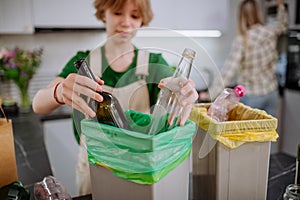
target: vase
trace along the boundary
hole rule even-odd
[[[31,110],[31,104],[30,97],[28,91],[21,91],[20,94],[20,108],[19,108],[21,113],[29,113]]]
[[[30,96],[28,91],[28,87],[18,87],[19,91],[20,99],[19,112],[22,113],[27,113],[31,112],[31,103]]]

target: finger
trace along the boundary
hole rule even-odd
[[[171,126],[172,125],[175,118],[175,116],[171,113],[169,116],[168,120],[168,124]]]
[[[104,85],[104,81],[97,76],[95,77],[98,84],[103,85]]]
[[[194,90],[191,91],[187,94],[189,95],[182,96],[182,98],[180,100],[180,105],[183,107],[194,103],[198,98],[198,93]]]
[[[186,84],[190,84],[194,89],[196,85],[194,81],[190,79],[188,79],[188,83]]]
[[[75,95],[74,95],[72,99],[72,101],[75,105],[77,108],[78,106],[81,111],[82,109],[82,113],[83,113],[91,117],[94,117],[96,114],[94,110],[90,107],[84,99],[79,96]]]
[[[188,93],[193,90],[196,92],[197,92],[195,89],[195,84],[192,80],[188,80],[181,89],[180,92],[182,95],[186,95]]]
[[[96,82],[89,78],[81,75],[78,75],[75,79],[75,83],[76,83],[83,86],[90,88],[92,90],[101,92],[102,90],[102,85],[97,82]],[[99,81],[101,82],[100,78]]]
[[[103,101],[103,97],[97,92],[96,93],[93,89],[92,91],[91,89],[81,85],[77,84],[76,83],[73,87],[73,92],[76,92],[78,94],[83,94],[83,95],[93,99],[99,102],[102,102]]]
[[[97,92],[93,91],[90,89],[77,84],[69,84],[64,82],[63,84],[64,84],[62,92],[63,99],[67,99],[72,100],[73,96],[78,97],[79,99],[79,95],[82,94],[90,98],[92,98],[96,100],[97,101],[101,102],[103,101],[103,97],[99,94]]]
[[[98,86],[101,87],[99,84],[86,77],[76,74],[72,73],[74,74],[69,74],[66,78],[62,83],[62,94],[64,102],[73,108],[87,115],[92,117],[95,116],[95,112],[88,106],[84,99],[82,99],[78,94],[83,93],[91,98],[101,100],[101,95],[98,94],[90,89],[90,88],[94,87],[96,90]]]
[[[65,103],[69,105],[73,108],[88,116],[93,117],[95,116],[95,112],[91,109],[85,101],[84,99],[83,99],[72,91],[70,89],[69,91],[65,91],[65,100],[64,98]]]
[[[71,75],[70,73],[62,83],[62,87],[63,89],[74,90],[74,86],[77,84],[84,86],[91,89],[91,90],[98,91],[102,92],[102,86],[87,77],[72,73]]]
[[[66,104],[71,106],[72,108],[77,110],[85,115],[86,118],[90,118],[95,116],[96,115],[95,112],[94,112],[90,109],[84,109],[80,106],[76,104],[71,100],[70,99],[66,99]]]
[[[102,86],[87,77],[76,74],[70,74],[65,80],[62,84],[63,90],[70,90],[75,92],[78,93],[84,94],[84,95],[94,99],[101,102],[103,99],[103,97],[99,94],[94,91],[98,91],[101,92],[102,90]],[[67,98],[71,98],[70,96]]]
[[[179,125],[182,126],[184,126],[185,123],[189,117],[190,113],[192,109],[192,105],[189,105],[185,107],[183,111],[181,116]]]
[[[164,87],[170,80],[172,77],[166,77],[168,78],[161,79],[161,80],[158,85],[158,89],[159,87],[160,89]]]

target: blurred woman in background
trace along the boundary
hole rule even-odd
[[[258,2],[255,0],[245,0],[240,3],[238,18],[238,33],[233,42],[229,56],[221,70],[223,80],[214,80],[213,88],[209,88],[209,93],[200,93],[199,96],[200,100],[212,100],[221,92],[224,87],[230,86],[234,77],[236,77],[236,84],[243,85],[246,89],[246,94],[241,100],[241,102],[251,107],[261,109],[274,116],[276,115],[276,110],[279,97],[278,86],[278,81],[276,75],[276,65],[278,56],[277,47],[276,49],[278,37],[287,30],[287,14],[282,0],[278,0],[277,19],[276,21],[267,25],[264,24]]]

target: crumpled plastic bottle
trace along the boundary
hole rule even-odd
[[[70,195],[68,193],[66,189],[55,177],[51,176],[46,176],[42,181],[35,184],[34,187],[34,196],[35,200],[70,200],[72,199]]]
[[[207,113],[211,118],[219,122],[223,122],[228,120],[228,112],[229,112],[237,106],[241,98],[245,95],[246,91],[244,87],[241,85],[239,85],[233,88],[225,88],[222,92],[215,100],[210,106]]]

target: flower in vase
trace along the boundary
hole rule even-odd
[[[28,90],[30,81],[33,77],[37,70],[40,66],[42,57],[43,49],[41,48],[33,50],[26,50],[16,47],[12,49],[4,48],[4,47],[0,49],[0,73],[4,78],[6,80],[11,80],[15,83],[19,90],[20,94],[21,103],[20,107],[30,107],[30,103],[31,104],[29,95]]]

